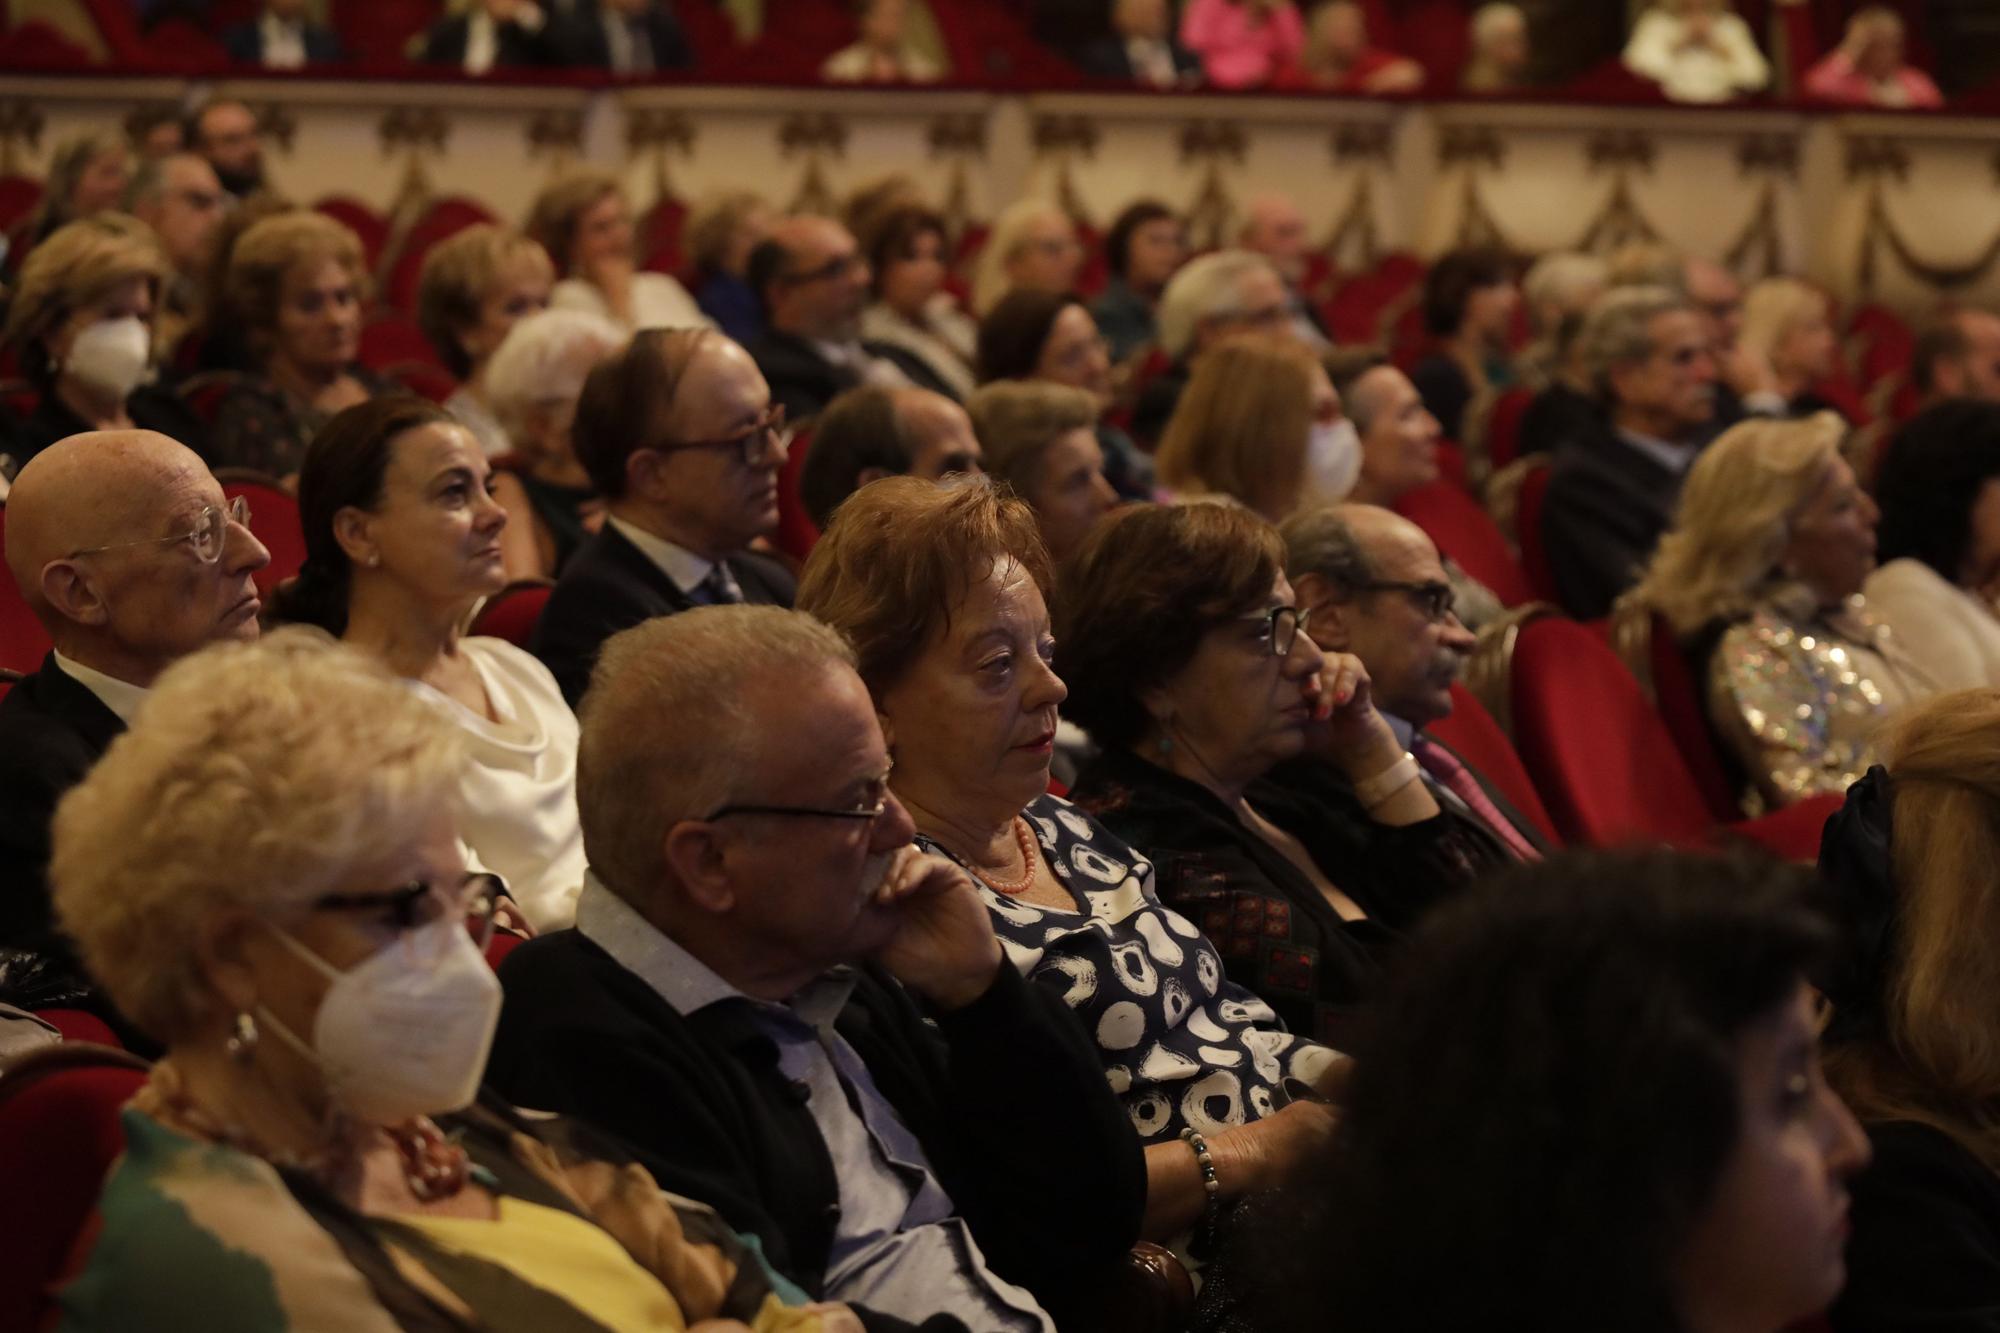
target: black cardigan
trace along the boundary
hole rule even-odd
[[[556,1111],[593,1122],[624,1140],[664,1187],[711,1204],[738,1229],[759,1236],[772,1265],[819,1298],[838,1215],[838,1190],[829,1154],[808,1106],[777,1067],[777,1049],[740,1005],[721,1004],[682,1017],[643,980],[573,929],[522,944],[499,969],[507,997],[487,1075],[516,1105]],[[1138,1238],[1147,1187],[1143,1155],[1131,1123],[1104,1078],[1097,1049],[1063,1003],[1003,963],[993,986],[975,1003],[928,1021],[909,994],[883,972],[866,966],[835,1026],[867,1066],[881,1093],[920,1142],[936,1175],[998,1274],[1031,1290],[1058,1317],[1104,1282]]]

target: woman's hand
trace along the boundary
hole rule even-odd
[[[875,953],[875,959],[902,983],[945,1011],[965,1007],[987,992],[1004,960],[987,908],[966,872],[946,858],[926,855],[911,844],[892,854],[894,861],[873,894],[875,910],[893,913],[899,920],[894,933]]]
[[[1400,752],[1393,734],[1372,703],[1372,684],[1365,665],[1353,654],[1327,651],[1312,702],[1314,707],[1306,738],[1308,751],[1333,762],[1347,771],[1356,765],[1375,767],[1349,776],[1367,777],[1382,766],[1379,761],[1386,753],[1391,761]]]

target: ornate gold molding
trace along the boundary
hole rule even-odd
[[[941,114],[930,122],[926,134],[930,157],[934,160],[947,160],[951,163],[942,212],[951,243],[955,246],[971,222],[970,169],[972,162],[983,162],[987,157],[989,124],[986,115],[979,113]]]
[[[1198,246],[1215,247],[1226,245],[1237,207],[1224,179],[1224,164],[1242,165],[1247,155],[1247,138],[1240,123],[1223,120],[1201,120],[1188,123],[1179,134],[1179,154],[1183,165],[1204,164],[1203,178],[1185,214],[1188,227]]]
[[[24,146],[30,150],[38,150],[46,122],[42,109],[25,99],[0,103],[0,174],[16,174],[20,169],[20,155]]]
[[[838,212],[838,201],[825,172],[824,162],[829,157],[844,157],[849,134],[846,120],[833,113],[798,112],[788,117],[779,126],[778,141],[782,155],[787,159],[804,154],[806,165],[799,188],[789,206],[790,212],[832,215]]]

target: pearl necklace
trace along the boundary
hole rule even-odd
[[[1019,881],[1001,882],[983,870],[974,870],[978,878],[996,893],[1010,897],[1017,897],[1029,890],[1035,882],[1037,871],[1037,844],[1025,819],[1017,815],[1013,821],[1013,833],[1024,862],[1025,874]]]

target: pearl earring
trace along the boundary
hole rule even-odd
[[[225,1051],[230,1059],[238,1063],[247,1063],[252,1057],[254,1051],[260,1040],[261,1035],[253,1016],[247,1011],[240,1011],[235,1017],[235,1032],[226,1040]]]

